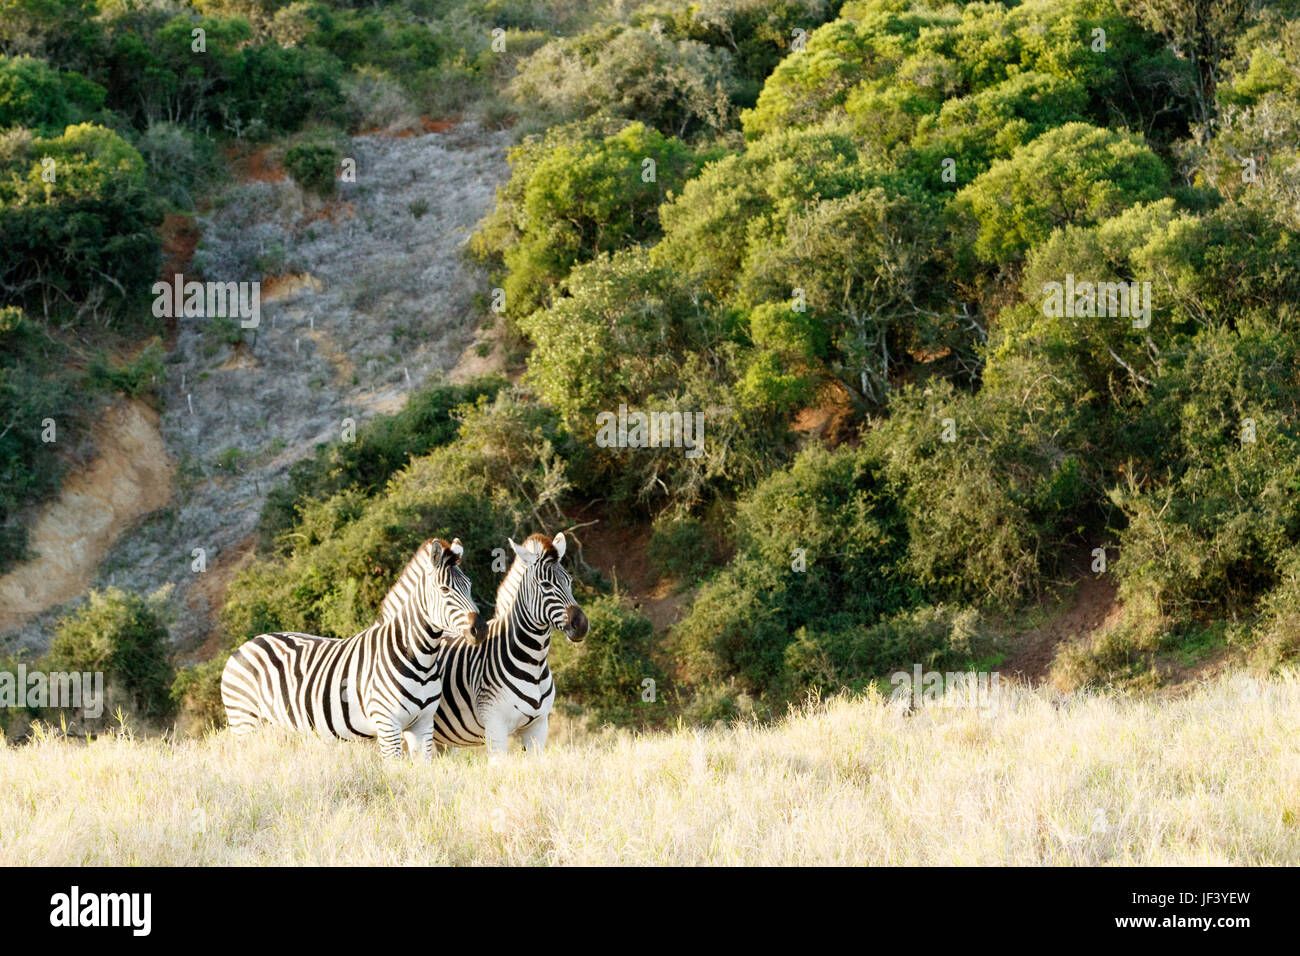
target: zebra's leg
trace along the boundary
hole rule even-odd
[[[533,754],[540,754],[544,749],[547,737],[549,714],[542,714],[529,726],[520,733],[521,740],[526,752]]]
[[[429,708],[420,713],[416,719],[403,733],[411,759],[431,762],[432,755],[435,709]]]
[[[504,759],[507,752],[509,736],[509,731],[504,720],[490,716],[484,723],[484,744],[489,753],[490,762],[498,762]]]
[[[377,730],[377,736],[380,744],[381,754],[384,758],[400,758],[402,750],[403,734],[402,728],[396,725],[395,721],[388,714],[374,719]]]

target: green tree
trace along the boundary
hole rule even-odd
[[[684,144],[636,122],[601,140],[556,143],[538,162],[524,162],[514,174],[525,179],[510,233],[497,228],[506,273],[504,285],[507,313],[518,318],[555,299],[556,289],[574,265],[599,255],[656,238],[659,233],[658,207],[696,171],[693,154]]]
[[[1047,238],[1053,229],[1072,224],[1091,224],[1114,215],[1136,202],[1159,200],[1169,188],[1169,171],[1138,135],[1114,132],[1080,123],[1070,123],[1043,134],[994,165],[958,193],[953,203],[958,214],[974,227],[974,251],[985,262],[1001,263],[1020,259],[1029,248]]]
[[[103,88],[78,74],[53,70],[43,61],[30,57],[7,57],[0,54],[0,129],[17,126],[29,127],[44,133],[60,134],[65,126],[83,121],[102,108],[106,93]]]

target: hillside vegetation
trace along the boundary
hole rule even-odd
[[[336,2],[0,0],[0,226],[17,238],[0,259],[0,333],[13,348],[0,377],[0,414],[24,425],[0,432],[0,463],[15,490],[0,500],[0,568],[23,555],[23,510],[58,487],[58,460],[32,453],[43,406],[56,404],[73,372],[109,390],[151,391],[163,369],[157,351],[83,365],[62,355],[83,339],[138,345],[156,329],[144,318],[161,214],[199,206],[222,182],[224,147],[267,146],[303,190],[329,202],[344,134],[418,132],[461,114],[513,131],[509,178],[468,245],[486,272],[479,317],[494,323],[509,375],[457,386],[426,381],[400,417],[367,424],[361,440],[324,446],[266,498],[257,556],[226,589],[219,627],[171,690],[195,726],[222,719],[214,689],[225,655],[260,630],[295,629],[342,637],[364,626],[415,544],[431,535],[462,537],[480,601],[496,591],[491,551],[536,530],[574,532],[578,594],[600,625],[583,647],[556,652],[561,704],[600,723],[643,726],[779,715],[812,692],[863,691],[897,666],[995,670],[1014,652],[1014,633],[1085,574],[1116,582],[1118,609],[1097,632],[1062,642],[1049,668],[1055,687],[1160,688],[1208,660],[1283,672],[1300,656],[1300,278],[1300,18],[1294,0],[1037,0],[959,3],[940,0],[660,0],[612,4],[404,0],[361,10]],[[583,556],[583,536],[633,539],[679,605],[670,620],[653,620]],[[610,446],[598,422],[623,407],[700,416],[705,430],[697,449]],[[278,250],[211,240],[195,261],[233,281],[271,274]],[[410,335],[426,334],[441,317],[437,301],[412,319]],[[638,707],[644,679],[657,680],[664,707]],[[54,184],[41,179],[46,155],[66,170]],[[193,56],[193,31],[206,31],[208,52]],[[257,222],[240,220],[226,230],[255,237]]]
[[[638,668],[670,673],[678,713],[697,720],[776,713],[808,692],[864,687],[894,666],[995,668],[1008,657],[1014,622],[1083,572],[1116,580],[1121,608],[1098,633],[1062,645],[1050,670],[1056,686],[1157,687],[1211,657],[1275,670],[1296,658],[1300,386],[1300,238],[1288,175],[1296,145],[1267,130],[1297,128],[1298,26],[1287,5],[1215,3],[1216,20],[1190,30],[1193,9],[1101,0],[1031,0],[1018,4],[858,0],[836,7],[741,0],[700,7],[650,3],[528,55],[505,93],[552,109],[551,125],[511,151],[512,176],[473,241],[491,269],[523,381],[470,411],[445,451],[414,459],[386,488],[299,501],[299,525],[232,585],[224,621],[234,643],[272,622],[340,635],[371,614],[402,553],[423,535],[456,533],[489,549],[537,524],[579,525],[595,501],[606,524],[654,527],[647,559],[687,594],[681,617],[650,643]],[[621,407],[703,413],[706,434],[697,456],[676,448],[611,447],[599,440],[598,417]],[[1049,289],[1133,282],[1132,313],[1108,312],[1105,292],[1050,309]],[[776,30],[798,37],[780,58],[757,56]],[[493,591],[495,579],[479,564],[478,593]],[[597,661],[607,649],[595,641],[579,653]],[[565,696],[580,706],[589,687],[575,686]],[[590,573],[592,596],[609,586]]]
[[[0,865],[561,864],[1118,864],[1167,865],[1294,864],[1300,860],[1300,765],[1293,734],[1300,719],[1300,681],[1227,679],[1164,702],[1109,696],[1008,692],[996,711],[928,706],[912,714],[874,695],[804,708],[774,725],[752,724],[637,736],[624,732],[575,737],[561,728],[539,760],[515,752],[496,765],[475,751],[458,751],[427,765],[380,760],[377,748],[266,734],[235,740],[227,731],[184,741],[103,737],[87,745],[47,738],[0,750]]]

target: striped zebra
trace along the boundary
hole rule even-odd
[[[393,587],[387,615],[351,639],[332,639],[297,633],[269,633],[251,639],[232,654],[222,675],[222,697],[230,727],[236,735],[247,733],[264,722],[345,740],[379,738],[383,756],[400,756],[404,735],[411,757],[431,758],[434,714],[441,692],[439,649],[453,631],[466,646],[479,645],[488,631],[471,597],[471,584],[460,565],[463,549],[459,540],[430,539],[422,544]]]
[[[588,620],[573,598],[569,573],[560,565],[567,545],[562,532],[551,539],[535,533],[521,545],[509,541],[516,557],[497,593],[496,614],[488,624],[487,638],[478,646],[460,638],[446,641],[439,651],[444,693],[435,715],[434,738],[440,745],[460,747],[486,745],[494,755],[506,752],[509,737],[518,732],[527,751],[540,751],[545,745],[549,716],[555,697],[555,686],[547,663],[551,630],[561,630],[572,643],[581,642],[588,632]],[[385,598],[380,615],[394,614],[397,604]]]

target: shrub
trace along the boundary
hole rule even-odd
[[[182,668],[178,671],[169,692],[172,701],[192,727],[224,726],[225,712],[221,696],[221,679],[228,655],[220,654],[210,660]]]
[[[480,233],[479,251],[501,254],[506,273],[504,283],[507,313],[520,318],[555,299],[558,288],[575,264],[590,260],[595,256],[656,238],[659,231],[658,208],[668,195],[694,173],[694,157],[686,146],[636,122],[601,140],[554,141],[542,159],[529,150],[514,150],[510,156],[515,167],[507,193],[520,196],[518,202],[502,209],[510,218]]]
[[[0,136],[0,231],[6,238],[0,249],[0,303],[47,307],[56,303],[78,304],[98,294],[120,303],[147,286],[157,272],[160,244],[156,229],[162,218],[160,205],[147,192],[144,161],[138,152],[113,131],[90,124],[70,126],[60,136],[47,138],[16,133]],[[42,175],[52,169],[54,182]]]
[[[33,128],[44,133],[58,134],[68,125],[85,121],[102,108],[106,93],[104,88],[76,73],[55,71],[43,61],[30,57],[7,57],[0,54],[0,129],[18,126]]]
[[[704,578],[719,566],[716,542],[703,521],[689,516],[676,516],[669,514],[655,520],[649,548],[651,561],[660,574],[672,577],[686,585],[692,585]]]
[[[800,628],[785,651],[784,670],[793,695],[813,692],[837,692],[844,689],[860,690],[894,669],[910,670],[914,664],[921,664],[924,670],[975,669],[993,659],[999,642],[975,609],[926,606],[900,612],[872,623],[864,621],[835,630],[813,624]]]
[[[744,367],[737,315],[717,308],[671,268],[656,264],[639,248],[577,266],[567,282],[571,295],[523,320],[521,327],[536,343],[525,378],[542,400],[559,412],[572,446],[574,479],[580,488],[635,507],[688,510],[726,488],[747,486],[787,456],[789,442],[785,419],[763,407],[742,407],[734,400],[733,381]],[[681,434],[655,447],[621,447],[612,431],[622,404],[631,412],[682,414]],[[691,435],[685,432],[687,414],[691,416]]]
[[[340,150],[332,144],[318,143],[301,143],[287,150],[284,157],[284,165],[289,174],[302,189],[327,197],[335,193],[337,186],[336,178],[341,158]]]
[[[839,129],[781,130],[751,145],[743,153],[724,156],[709,164],[659,210],[665,238],[655,249],[654,259],[685,273],[693,283],[717,298],[729,297],[743,273],[749,251],[761,242],[774,243],[781,241],[791,217],[820,202],[843,198],[861,189],[881,184],[882,176],[862,164],[853,138]],[[782,298],[788,297],[792,290],[785,289]]]
[[[1008,159],[997,162],[956,195],[955,209],[973,223],[976,233],[973,250],[987,263],[1019,259],[1031,246],[1047,238],[1052,229],[1069,224],[1091,224],[1115,215],[1135,203],[1159,200],[1169,188],[1169,171],[1138,135],[1114,132],[1080,123],[1070,123],[1047,132],[1015,151]]]
[[[1276,315],[1200,332],[1180,367],[1162,374],[1134,431],[1161,451],[1154,461],[1133,460],[1126,470],[1127,480],[1110,491],[1112,499],[1123,511],[1128,523],[1119,533],[1119,557],[1115,564],[1124,595],[1150,594],[1175,624],[1186,624],[1212,616],[1236,616],[1251,610],[1259,598],[1277,584],[1279,572],[1300,540],[1300,435],[1297,431],[1300,410],[1293,376],[1278,375],[1278,369],[1295,369],[1300,358],[1300,342],[1293,315],[1282,321]]]
[[[737,558],[703,585],[687,616],[674,628],[672,638],[689,681],[698,686],[735,678],[742,689],[778,701],[801,692],[786,672],[785,653],[801,627],[837,630],[901,610],[912,603],[917,592],[900,571],[907,540],[903,518],[883,483],[877,459],[862,451],[846,447],[833,452],[814,447],[799,454],[789,468],[775,472],[739,500],[736,517]]]
[[[179,125],[164,122],[150,124],[141,135],[136,145],[147,165],[150,191],[164,199],[175,209],[188,210],[195,208],[196,193],[205,178],[212,175],[215,167],[214,150],[210,141],[196,136]]]
[[[659,31],[618,24],[590,30],[576,37],[552,40],[522,63],[510,90],[520,104],[544,106],[563,119],[581,118],[604,112],[641,122],[666,135],[684,137],[693,133],[723,130],[732,120],[731,94],[734,90],[730,52],[690,40],[672,40]]]
[[[61,618],[56,624],[45,666],[50,671],[103,672],[107,688],[114,688],[135,714],[150,720],[161,720],[170,716],[173,708],[169,693],[173,675],[167,656],[170,585],[147,597],[113,587],[100,591],[91,590],[87,605]],[[111,717],[112,707],[110,703],[103,717]]]
[[[665,676],[652,659],[653,627],[648,619],[623,605],[616,594],[597,597],[583,605],[590,623],[590,632],[582,643],[575,644],[553,637],[550,654],[550,663],[556,684],[559,706],[565,710],[589,712],[597,722],[625,726],[645,726],[664,722],[667,714]],[[654,680],[656,701],[644,701],[642,680]]]
[[[41,438],[45,420],[52,419],[66,442],[75,424],[72,375],[52,369],[57,367],[50,357],[61,358],[61,350],[17,307],[0,307],[0,420],[11,424],[0,433],[0,574],[28,556],[28,531],[18,518],[23,509],[52,495],[57,490],[64,465]]]

